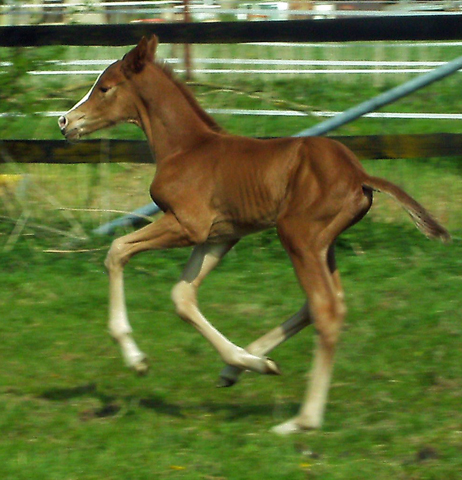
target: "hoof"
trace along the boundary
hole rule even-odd
[[[232,378],[224,376],[220,376],[217,383],[217,388],[224,388],[231,387],[237,383],[237,379]]]
[[[144,357],[139,361],[131,366],[132,370],[139,376],[146,376],[149,370],[149,365],[146,357]]]
[[[267,357],[266,358],[266,364],[267,370],[265,373],[269,375],[282,375],[282,373],[277,363],[271,359]]]
[[[281,435],[288,435],[307,432],[316,429],[320,427],[300,425],[299,420],[296,416],[295,418],[276,426],[271,429],[272,432]]]
[[[239,376],[244,370],[238,367],[228,365],[228,366],[223,369],[220,375],[218,382],[217,387],[230,387],[234,385],[238,382]],[[252,370],[258,373],[268,375],[281,375],[281,371],[277,363],[268,357],[263,358],[259,359],[260,363],[258,369]]]
[[[300,433],[304,431],[298,424],[295,419],[293,419],[281,424],[276,426],[271,429],[272,432],[282,436],[282,435],[286,436],[291,434]]]
[[[239,375],[242,373],[242,369],[228,365],[221,370],[219,378],[217,385],[217,387],[231,387],[237,383],[239,379]]]

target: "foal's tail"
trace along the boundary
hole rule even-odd
[[[373,190],[386,193],[398,201],[409,214],[417,227],[421,232],[429,238],[435,239],[439,239],[444,242],[449,242],[451,237],[447,230],[436,221],[425,208],[421,205],[403,190],[387,180],[377,177],[368,176],[363,183],[363,187],[368,187]]]

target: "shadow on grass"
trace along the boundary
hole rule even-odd
[[[140,398],[129,395],[120,397],[109,395],[99,391],[95,382],[70,388],[53,388],[44,391],[38,398],[50,401],[63,403],[80,398],[90,398],[95,399],[100,403],[98,407],[86,410],[80,415],[81,419],[86,421],[92,419],[116,416],[121,411],[127,409],[127,406],[135,406],[154,411],[159,414],[179,418],[184,418],[192,414],[212,414],[220,417],[226,421],[232,421],[250,417],[262,418],[274,417],[276,410],[286,416],[295,415],[300,405],[295,402],[289,402],[278,405],[273,403],[257,404],[230,402],[202,402],[198,403],[185,400],[176,404],[167,402],[159,396],[155,395]]]
[[[281,421],[295,415],[298,411],[300,407],[300,403],[288,401],[281,404],[269,403],[248,404],[234,403],[226,403],[222,402],[218,403],[212,402],[202,403],[196,408],[201,412],[215,415],[220,417],[226,421],[234,421],[250,417],[259,418],[268,418],[272,419],[276,416],[281,417]]]
[[[64,402],[74,399],[88,397],[96,399],[101,403],[101,407],[92,410],[92,412],[87,412],[88,416],[99,418],[114,416],[122,409],[123,405],[128,405],[136,403],[141,407],[154,410],[159,413],[179,418],[184,417],[179,406],[165,402],[160,396],[153,396],[137,399],[132,396],[119,397],[108,395],[99,391],[95,383],[88,384],[69,388],[55,388],[44,391],[39,398],[51,401]]]

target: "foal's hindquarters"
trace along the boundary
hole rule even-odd
[[[360,220],[370,208],[372,203],[372,191],[361,184],[360,176],[348,175],[345,179],[337,178],[334,187],[332,175],[324,178],[319,172],[317,180],[318,195],[313,196],[313,202],[306,202],[306,186],[303,182],[303,175],[299,173],[290,202],[285,212],[279,217],[277,227],[280,240],[290,257],[299,282],[307,297],[307,306],[303,311],[302,322],[306,323],[308,318],[313,325],[317,334],[313,363],[307,391],[298,415],[292,419],[274,428],[275,433],[285,434],[303,430],[319,428],[322,424],[333,368],[335,351],[346,312],[343,291],[335,258],[335,240],[342,232]],[[347,165],[346,171],[356,169],[355,165]]]

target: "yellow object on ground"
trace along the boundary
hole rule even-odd
[[[2,190],[11,188],[15,188],[22,178],[22,175],[16,174],[0,174],[0,189]]]

